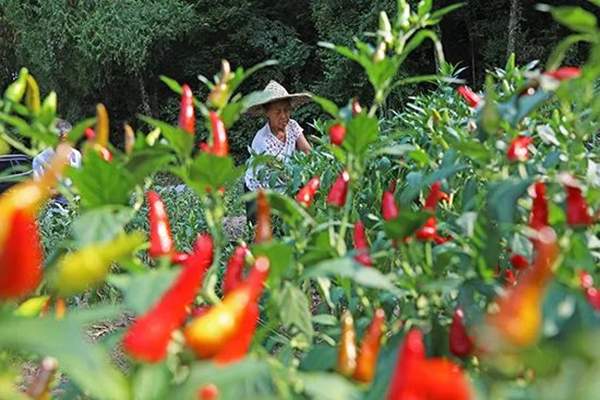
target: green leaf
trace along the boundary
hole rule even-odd
[[[424,165],[428,164],[430,160],[428,154],[424,151],[420,149],[415,149],[408,154],[409,158],[413,159],[413,160],[422,165]]]
[[[465,2],[461,3],[457,3],[447,6],[435,11],[431,14],[431,19],[435,21],[439,21],[442,17],[451,12],[466,5],[468,3]]]
[[[436,171],[423,180],[419,175],[419,179],[414,184],[410,184],[402,193],[400,197],[400,204],[403,209],[409,205],[419,194],[423,188],[427,188],[436,181],[449,178],[458,172],[470,168],[466,165],[459,164],[455,165],[450,165],[442,168]]]
[[[311,94],[312,100],[314,101],[321,106],[323,110],[334,118],[340,118],[340,111],[338,106],[327,98],[321,97],[314,94]]]
[[[285,282],[282,290],[279,296],[279,312],[282,323],[285,329],[289,330],[295,326],[304,336],[305,341],[311,345],[314,332],[311,319],[310,303],[303,291],[293,285],[289,282]]]
[[[304,383],[305,392],[311,399],[318,400],[357,400],[361,399],[361,393],[358,387],[338,374],[324,372],[320,373],[313,372],[299,374],[301,379]]]
[[[62,321],[49,318],[34,319],[14,316],[10,314],[0,314],[0,348],[34,353],[40,356],[51,356],[57,359],[62,370],[88,395],[94,398],[111,400],[118,399],[130,399],[128,383],[125,378],[109,361],[109,354],[99,346],[95,346],[85,339],[83,334],[84,326],[92,322],[116,317],[122,311],[116,307],[107,308],[71,311]]]
[[[87,208],[101,207],[107,205],[127,205],[130,198],[130,193],[135,185],[135,180],[131,173],[123,166],[116,163],[110,163],[102,159],[101,156],[94,151],[84,153],[82,167],[77,169],[70,167],[67,170],[67,175],[72,181],[74,186],[78,191],[82,201],[82,205]]]
[[[353,154],[359,155],[363,155],[366,151],[369,145],[377,139],[378,135],[378,120],[374,117],[370,117],[362,113],[358,115],[347,124],[347,132],[344,138],[343,147]]]
[[[532,177],[524,180],[514,178],[510,178],[506,180],[494,182],[490,184],[488,195],[488,203],[493,219],[497,221],[501,224],[512,224],[514,221],[514,217],[517,205],[517,201],[527,190],[533,182]]]
[[[546,68],[549,70],[554,70],[558,68],[561,64],[565,57],[569,49],[574,45],[581,42],[589,42],[593,41],[593,36],[584,34],[580,35],[571,35],[565,38],[558,43],[554,48],[546,64]]]
[[[279,193],[272,191],[267,191],[266,194],[269,200],[270,205],[273,210],[291,226],[308,225],[314,225],[314,221],[313,219],[300,204],[288,197]]]
[[[385,221],[383,227],[387,236],[393,239],[403,240],[406,237],[410,236],[422,226],[432,214],[428,212],[420,211],[413,211],[409,209],[401,211],[398,217],[392,220]]]
[[[388,291],[399,297],[402,292],[392,284],[390,280],[375,268],[364,267],[356,262],[351,258],[346,257],[323,261],[308,269],[302,274],[301,279],[310,279],[320,277],[328,277],[337,276],[350,279],[361,286]]]
[[[198,362],[190,366],[189,376],[178,389],[173,391],[168,398],[177,399],[196,399],[198,389],[207,384],[215,384],[219,391],[219,398],[226,399],[263,400],[273,400],[277,398],[272,388],[271,379],[268,363],[261,361],[247,358],[243,361],[225,366],[218,366],[211,362]]]
[[[67,137],[67,141],[71,143],[75,143],[83,136],[85,129],[91,126],[96,123],[96,117],[92,118],[88,118],[78,123],[68,132]]]
[[[587,11],[582,8],[573,6],[565,6],[563,7],[554,7],[551,11],[552,15],[556,21],[569,28],[575,31],[585,33],[593,33],[597,25],[597,18],[592,13]]]
[[[244,172],[244,166],[235,167],[232,157],[222,157],[212,154],[202,152],[193,162],[190,171],[190,178],[192,182],[200,185],[200,187],[210,187],[216,190],[222,186],[239,178]]]
[[[171,125],[165,122],[144,116],[139,116],[140,119],[148,124],[160,129],[163,135],[173,147],[173,148],[178,155],[183,158],[188,157],[192,150],[194,142],[194,135],[187,132],[180,128]]]
[[[287,272],[292,265],[294,257],[294,251],[293,247],[287,244],[276,242],[272,242],[259,245],[254,245],[252,248],[252,253],[256,256],[264,255],[270,260],[270,267],[268,279],[269,286],[274,287],[278,287],[280,278]]]
[[[169,149],[165,146],[161,145],[157,145],[152,147],[134,151],[125,165],[125,169],[133,175],[136,183],[140,183],[149,175],[157,171],[164,170],[164,167],[174,161],[175,157],[169,153]]]
[[[144,274],[127,274],[111,275],[106,279],[110,284],[115,286],[120,289],[124,296],[124,305],[138,315],[144,314],[153,306],[172,285],[181,271],[178,269],[170,270],[151,270]]]
[[[328,345],[315,345],[306,355],[302,360],[299,369],[305,371],[325,371],[333,369],[337,358],[338,349]]]
[[[478,162],[485,163],[491,159],[491,153],[484,144],[476,141],[471,140],[469,141],[456,142],[451,145],[453,149]]]
[[[236,103],[231,103],[224,107],[220,114],[220,117],[225,127],[228,129],[238,120],[242,112],[243,112],[244,106],[243,102]]]
[[[160,363],[156,364],[140,364],[133,378],[132,382],[133,394],[135,399],[160,400],[167,397],[171,375],[166,363]]]
[[[88,244],[105,242],[109,241],[117,234],[123,231],[124,227],[132,219],[132,209],[124,206],[104,206],[83,213],[76,218],[72,223],[73,235],[77,247],[82,247]]]

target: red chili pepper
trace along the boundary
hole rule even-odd
[[[381,209],[383,219],[387,221],[397,218],[399,215],[399,211],[393,193],[388,191],[384,191],[382,198],[382,202]]]
[[[594,280],[590,273],[586,270],[582,270],[579,275],[580,282],[580,286],[584,289],[592,288],[594,284]]]
[[[21,297],[28,294],[36,289],[42,279],[42,262],[43,258],[39,235],[34,214],[27,211],[18,209],[12,214],[12,219],[9,223],[8,236],[0,248],[0,300],[4,300]]]
[[[573,186],[566,186],[567,197],[566,198],[566,211],[567,223],[571,226],[588,226],[593,224],[593,219],[588,210],[588,206],[585,198],[582,194],[581,189]]]
[[[329,205],[342,208],[345,204],[349,185],[350,177],[348,171],[344,169],[333,184],[328,194],[327,203]]]
[[[336,370],[345,376],[349,377],[353,375],[356,368],[357,349],[356,348],[356,337],[353,319],[351,314],[347,309],[342,316],[341,322],[342,324],[342,329],[338,357],[336,366]]]
[[[543,75],[551,77],[560,81],[577,78],[582,75],[582,69],[575,67],[563,67],[556,70],[543,72]]]
[[[88,127],[84,130],[84,134],[87,140],[91,141],[95,139],[96,134],[94,130],[94,129]]]
[[[269,202],[263,190],[259,190],[257,198],[257,221],[255,237],[255,243],[258,244],[264,243],[270,241],[272,238],[271,217],[270,206]]]
[[[447,237],[443,237],[436,234],[436,236],[432,239],[434,240],[436,244],[440,245],[446,243],[452,239],[453,238],[449,236]]]
[[[553,274],[552,267],[558,257],[560,249],[556,241],[556,235],[551,228],[544,228],[540,233],[536,246],[537,252],[532,266],[521,273],[518,282],[515,287],[510,289],[507,294],[498,300],[499,312],[488,317],[489,322],[505,341],[516,347],[527,347],[532,345],[537,341],[542,325],[542,306],[545,289]]]
[[[182,92],[180,113],[179,117],[178,126],[189,133],[194,135],[195,129],[195,113],[193,101],[193,93],[189,85],[185,84],[182,87]]]
[[[146,314],[139,316],[123,337],[123,345],[126,351],[135,358],[142,361],[153,363],[161,361],[167,355],[167,347],[170,341],[173,331],[180,327],[186,318],[200,286],[205,272],[212,263],[213,255],[213,243],[211,237],[207,235],[202,235],[196,241],[193,252],[175,282],[161,298]]]
[[[353,116],[355,116],[360,113],[362,112],[362,107],[359,102],[358,100],[354,99],[352,103],[352,112]]]
[[[246,245],[237,246],[226,267],[223,279],[223,294],[226,294],[237,287],[243,280],[243,275],[245,264],[245,260],[248,249]]]
[[[369,248],[368,243],[366,238],[365,229],[362,221],[358,220],[355,224],[353,233],[354,245],[355,250],[358,250],[359,252],[354,259],[365,266],[372,266],[373,264],[369,252],[368,253]]]
[[[342,146],[343,140],[346,134],[346,128],[341,124],[336,124],[330,128],[329,132],[331,143],[338,146]]]
[[[455,400],[467,400],[472,398],[468,382],[464,375],[462,368],[458,365],[448,360],[440,358],[436,358],[420,362],[411,373],[411,385],[405,396],[396,398],[400,399]]]
[[[473,343],[467,332],[465,327],[464,314],[462,308],[458,307],[454,312],[449,333],[449,346],[451,353],[457,357],[465,357],[472,353],[473,347]]]
[[[198,391],[197,395],[198,399],[199,400],[217,400],[219,395],[219,391],[217,386],[211,383],[209,384],[203,385]]]
[[[385,320],[385,313],[383,309],[377,309],[370,325],[362,340],[356,366],[353,377],[356,380],[365,383],[370,383],[375,375],[378,355],[380,348],[381,337],[383,332],[383,327]]]
[[[482,101],[482,98],[470,89],[469,87],[465,86],[459,86],[457,89],[458,93],[465,99],[470,106],[470,107],[474,108],[478,106]]]
[[[526,269],[529,265],[529,261],[522,255],[518,254],[514,254],[510,259],[510,261],[513,267],[514,268],[519,271]]]
[[[301,204],[306,207],[310,206],[313,200],[313,198],[320,185],[320,180],[319,176],[315,176],[311,178],[307,184],[301,188],[296,197],[296,200]]]
[[[426,199],[425,205],[423,209],[430,211],[435,212],[439,201],[441,198],[440,192],[441,186],[441,182],[437,181],[431,185],[429,194]]]
[[[168,216],[166,210],[165,205],[160,196],[155,191],[149,191],[147,194],[149,206],[150,240],[150,248],[148,252],[152,258],[157,258],[162,256],[171,255],[175,250],[173,239]]]
[[[437,223],[435,217],[431,217],[430,216],[423,227],[416,231],[415,236],[417,240],[425,241],[428,240],[434,240],[439,237],[437,234]]]
[[[539,230],[544,227],[548,226],[548,206],[546,198],[546,185],[542,182],[536,182],[534,185],[534,189],[535,197],[533,197],[533,202],[529,224],[532,229]]]
[[[96,145],[94,146],[99,153],[102,158],[103,159],[108,162],[111,162],[113,158],[113,156],[111,152],[105,147],[98,145]]]
[[[398,360],[393,373],[386,400],[415,400],[419,399],[436,400],[466,400],[471,398],[469,386],[462,370],[459,366],[448,360],[437,358],[426,360],[423,342],[423,337],[419,329],[412,329],[407,335],[398,355]]]
[[[175,264],[181,264],[186,263],[190,256],[189,254],[182,252],[178,252],[176,251],[172,254],[171,258],[171,262]]]
[[[239,286],[225,296],[222,302],[215,305],[205,314],[193,320],[185,329],[184,334],[187,342],[197,356],[201,358],[215,358],[216,362],[225,363],[235,361],[243,357],[246,352],[256,325],[256,319],[247,317],[255,312],[250,309],[255,306],[262,293],[269,270],[269,260],[265,257],[258,257],[243,284]]]
[[[507,159],[512,162],[515,161],[524,161],[528,160],[530,156],[528,146],[533,144],[533,139],[529,137],[524,136],[520,136],[512,140],[507,151]]]
[[[387,396],[387,400],[404,400],[411,383],[411,375],[408,373],[420,364],[426,357],[425,347],[423,341],[423,336],[420,330],[416,329],[411,329],[407,334],[402,345],[398,352],[397,361],[392,376]]]
[[[211,153],[225,158],[228,154],[228,141],[225,126],[218,114],[214,111],[210,111],[209,117],[211,124],[213,136],[213,141],[211,151]]]
[[[442,191],[440,191],[439,194],[439,200],[442,201],[449,202],[450,198],[448,194],[446,192]]]

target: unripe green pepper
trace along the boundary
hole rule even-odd
[[[22,99],[25,93],[27,85],[28,70],[22,67],[15,82],[12,83],[6,90],[4,94],[5,99],[15,103],[19,103]]]

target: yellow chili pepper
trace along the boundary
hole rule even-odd
[[[27,84],[26,92],[25,97],[25,103],[30,112],[35,115],[40,112],[41,107],[40,94],[39,88],[37,83],[33,76],[28,75],[26,80]]]
[[[96,130],[95,143],[106,148],[109,138],[109,118],[108,113],[106,107],[102,104],[98,104],[96,107],[97,120],[96,125]]]

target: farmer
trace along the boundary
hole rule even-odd
[[[289,94],[283,86],[274,81],[270,81],[263,92],[265,98],[248,109],[247,113],[252,116],[264,116],[267,120],[265,124],[255,135],[251,145],[252,154],[264,154],[272,156],[281,162],[285,162],[291,156],[296,148],[308,155],[311,151],[311,147],[304,135],[303,130],[298,123],[290,118],[290,112],[295,108],[309,101],[311,96],[307,93]],[[245,192],[254,191],[263,188],[269,188],[269,174],[266,165],[255,167],[249,166],[245,175]],[[248,221],[255,223],[254,202],[246,202],[246,212]],[[282,181],[271,189],[282,190]]]
[[[33,176],[35,180],[39,180],[43,174],[46,167],[51,161],[55,154],[55,148],[49,147],[36,156],[34,158],[32,162]],[[73,128],[67,120],[59,119],[56,124],[56,131],[60,138],[60,141],[64,141],[68,132]],[[82,157],[80,152],[73,147],[69,156],[69,162],[72,167],[79,168],[81,165],[81,159]],[[67,199],[55,192],[54,204],[67,205],[68,203]],[[61,183],[66,186],[71,186],[71,181],[67,178],[62,178]]]

